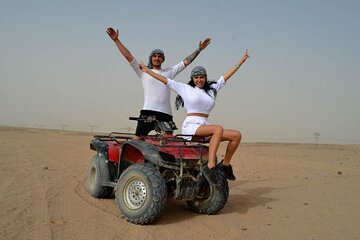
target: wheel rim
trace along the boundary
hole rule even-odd
[[[132,179],[127,182],[127,183],[123,191],[124,201],[125,203],[130,209],[135,210],[141,208],[144,204],[147,197],[147,191],[146,186],[144,182],[138,179]]]

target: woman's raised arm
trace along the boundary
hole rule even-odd
[[[156,79],[162,82],[166,85],[168,81],[167,78],[154,72],[150,69],[142,62],[139,65],[140,69],[145,73],[149,74],[150,75]]]
[[[248,50],[246,50],[244,54],[237,64],[226,72],[223,76],[225,81],[227,81],[240,67],[250,56],[248,54]]]

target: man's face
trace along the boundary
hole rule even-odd
[[[152,60],[152,64],[154,68],[160,68],[162,64],[164,61],[164,56],[161,54],[154,54],[151,59]]]

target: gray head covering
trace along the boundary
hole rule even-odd
[[[153,68],[152,61],[152,57],[156,54],[161,54],[163,57],[165,62],[165,57],[164,52],[160,49],[155,49],[150,53],[149,58],[148,66],[147,67],[151,69]]]
[[[197,66],[193,68],[191,72],[191,79],[195,76],[201,75],[206,76],[207,76],[207,73],[205,68],[201,66]]]

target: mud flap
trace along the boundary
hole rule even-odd
[[[99,161],[98,161],[100,172],[101,185],[114,187],[114,185],[111,181],[109,169],[108,165],[108,161],[103,154],[99,154],[98,152],[99,157]]]
[[[100,174],[100,184],[104,186],[107,186],[114,187],[114,183],[111,182],[110,172],[108,164],[108,161],[106,153],[108,148],[107,144],[102,141],[95,139],[93,139],[91,144],[96,150],[98,155],[98,159],[97,163]]]

